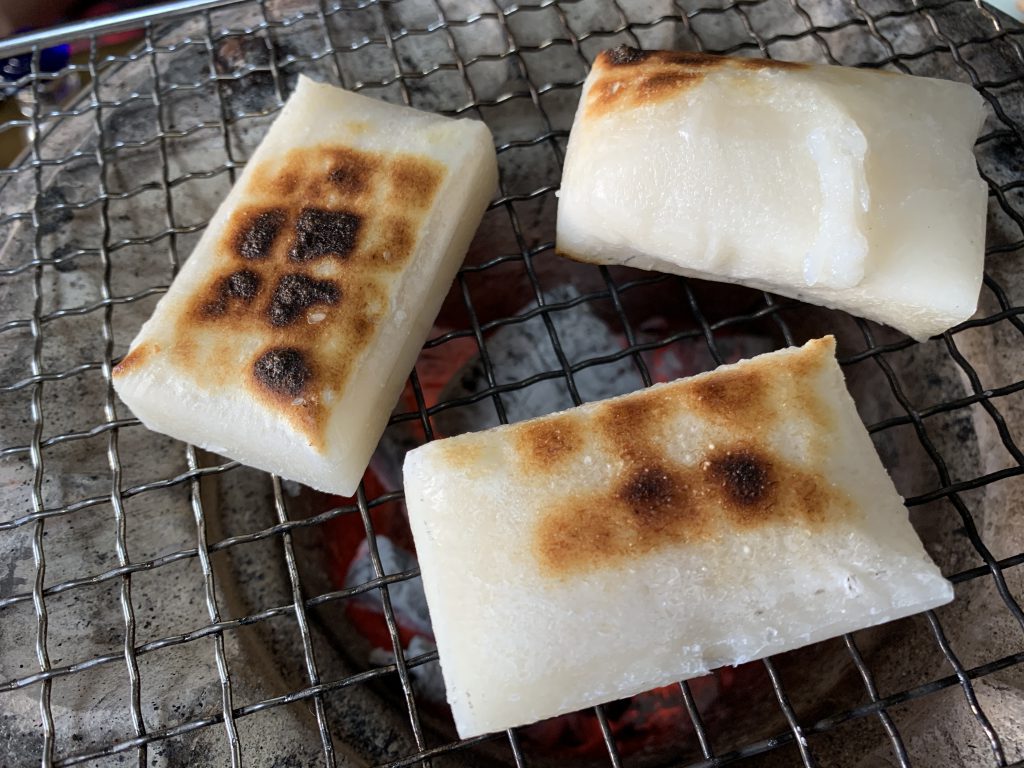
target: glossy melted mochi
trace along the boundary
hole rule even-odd
[[[462,738],[511,727],[601,703],[908,615],[951,601],[953,590],[927,555],[848,395],[830,337],[721,368],[713,372],[525,422],[430,443],[409,453],[404,467],[406,499],[449,701]]]
[[[496,185],[496,162],[491,135],[483,123],[445,118],[387,104],[302,78],[173,284],[113,374],[118,394],[147,427],[323,490],[348,495],[353,493]]]
[[[645,52],[623,46],[599,55],[587,79],[570,136],[560,194],[557,228],[557,251],[575,260],[635,267],[744,284],[874,319],[922,340],[972,316],[976,308],[983,270],[987,190],[979,175],[972,150],[984,117],[982,97],[966,84],[875,71],[667,51]]]

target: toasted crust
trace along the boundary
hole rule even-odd
[[[322,444],[327,402],[343,389],[357,357],[369,343],[390,307],[396,274],[406,266],[417,245],[426,213],[430,210],[448,170],[439,162],[422,156],[363,151],[342,146],[324,145],[295,149],[253,168],[242,183],[240,198],[217,241],[206,286],[175,303],[164,352],[202,388],[245,387],[259,403],[282,414],[315,447]],[[119,377],[138,367],[147,352],[137,348],[114,371]]]
[[[825,444],[834,414],[810,383],[834,357],[834,341],[830,336],[782,356],[765,356],[719,372],[652,388],[579,409],[503,428],[515,476],[526,482],[548,483],[553,475],[588,473],[588,467],[607,466],[610,473],[583,493],[558,494],[559,482],[551,485],[550,496],[531,524],[530,553],[544,577],[556,579],[581,576],[622,564],[643,554],[674,546],[711,540],[730,530],[748,530],[782,523],[815,531],[840,522],[855,512],[855,504],[833,483],[815,459],[828,454]],[[445,441],[440,446],[444,462],[463,473],[475,475],[478,466],[493,465],[495,444],[484,437],[469,436]],[[810,461],[794,462],[770,438],[783,419],[799,419],[801,431],[811,436]],[[672,441],[681,414],[697,425],[707,442],[689,440],[686,461]]]
[[[828,425],[828,407],[803,382],[832,357],[835,344],[831,338],[810,343],[803,351],[784,357],[754,360],[741,367],[644,391],[597,406],[577,428],[599,434],[605,460],[622,466],[611,486],[598,489],[586,497],[558,501],[542,514],[534,529],[533,550],[541,569],[550,576],[564,576],[596,570],[666,546],[709,539],[732,527],[747,529],[785,522],[813,529],[833,523],[851,513],[853,505],[815,465],[797,465],[779,455],[762,436],[780,418],[776,404],[798,401],[801,414],[817,427]],[[663,426],[670,414],[683,409],[708,423],[720,425],[728,438],[709,445],[691,465],[670,457]],[[545,420],[522,425],[535,432],[547,426]],[[533,468],[540,473],[544,456],[534,457]]]
[[[806,64],[765,59],[724,57],[694,52],[670,51],[643,51],[623,45],[599,54],[594,63],[589,90],[585,98],[583,115],[587,118],[598,118],[607,114],[660,102],[678,95],[700,83],[710,71],[727,67],[749,71],[772,70],[792,70],[808,68]]]

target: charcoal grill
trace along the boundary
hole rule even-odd
[[[964,0],[346,0],[183,1],[0,42],[3,55],[30,52],[33,71],[18,84],[41,94],[40,49],[56,42],[75,43],[81,55],[60,74],[76,73],[87,84],[78,99],[54,109],[36,98],[30,117],[5,121],[1,130],[29,133],[29,151],[0,175],[0,550],[0,765],[559,765],[1024,765],[1024,533],[1017,517],[1024,512],[1024,454],[1016,441],[1024,427],[1024,29],[982,3]],[[404,644],[391,595],[419,579],[415,565],[396,566],[375,537],[375,513],[401,501],[401,488],[364,485],[351,503],[330,503],[280,480],[146,431],[114,397],[109,375],[301,72],[388,100],[487,121],[495,132],[503,181],[423,356],[469,344],[475,383],[428,396],[421,359],[381,446],[385,454],[460,428],[459,413],[495,423],[523,417],[520,396],[542,386],[570,405],[591,397],[588,381],[627,367],[638,384],[651,384],[654,355],[681,348],[699,369],[726,361],[739,334],[778,347],[832,331],[862,414],[932,554],[957,588],[957,600],[943,609],[760,663],[742,702],[703,701],[686,682],[675,688],[680,731],[673,742],[627,754],[615,726],[616,704],[589,713],[603,741],[602,754],[563,759],[539,749],[526,728],[464,741],[422,697],[421,676],[437,672],[437,653]],[[569,127],[588,63],[599,50],[621,43],[881,68],[968,81],[986,98],[988,116],[976,153],[990,192],[987,266],[980,310],[975,318],[922,345],[867,322],[741,289],[722,289],[679,278],[565,263],[553,253],[555,195]],[[339,520],[357,520],[367,536],[369,571],[356,583],[339,586],[325,578],[324,530]],[[340,607],[367,597],[379,602],[393,656],[371,663]],[[499,339],[527,326],[547,351],[512,371]],[[568,343],[573,328],[600,316],[607,333],[581,346]],[[139,44],[123,56],[102,53],[105,36],[130,30]]]

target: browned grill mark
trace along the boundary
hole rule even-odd
[[[671,517],[685,504],[689,503],[689,489],[682,474],[656,463],[633,469],[621,483],[615,492],[615,496],[627,506],[638,523],[644,527],[659,530],[665,528]]]
[[[357,240],[362,223],[361,217],[351,212],[330,210],[308,207],[302,209],[295,224],[295,240],[289,255],[293,261],[304,262],[329,256],[344,259],[351,255],[357,244]]]
[[[779,382],[771,379],[758,367],[744,366],[739,368],[697,378],[685,384],[690,408],[702,417],[734,427],[747,429],[769,425],[778,417],[776,404],[781,400]]]
[[[253,364],[253,374],[256,381],[272,393],[292,397],[300,396],[308,385],[312,372],[302,352],[294,348],[272,348],[261,354]]]
[[[649,104],[655,104],[677,95],[698,84],[712,69],[732,67],[750,71],[773,70],[796,70],[807,68],[808,64],[771,60],[716,56],[697,52],[675,51],[641,51],[625,45],[601,53],[596,59],[586,100],[585,116],[595,118],[617,109],[632,109]]]
[[[335,148],[328,154],[330,169],[328,173],[328,179],[331,185],[340,192],[348,196],[359,197],[371,189],[374,183],[373,177],[382,164],[381,155],[342,148]]]
[[[634,76],[621,76],[614,79],[598,80],[592,85],[586,98],[585,115],[590,118],[596,118],[615,110],[625,108],[634,109],[650,104],[656,104],[678,94],[700,82],[703,77],[703,72],[683,71],[674,72],[658,71],[651,73],[639,72]]]
[[[485,450],[483,445],[478,441],[462,439],[464,440],[454,440],[442,441],[444,459],[447,464],[455,469],[472,471],[480,468],[484,460]]]
[[[800,62],[794,62],[770,59],[741,57],[732,59],[738,67],[754,70],[782,70],[795,71],[809,68],[810,65]]]
[[[415,227],[408,219],[400,216],[388,216],[383,220],[381,240],[374,252],[374,261],[382,267],[389,269],[397,269],[403,267],[412,255],[416,242]]]
[[[366,180],[352,173],[348,168],[342,167],[336,167],[331,169],[328,174],[329,181],[336,187],[350,194],[356,194],[360,193],[365,189]]]
[[[430,207],[447,171],[443,165],[430,159],[417,157],[402,157],[393,161],[390,168],[391,180],[391,198],[400,205],[420,209]]]
[[[630,533],[624,520],[618,519],[614,511],[600,498],[593,498],[550,509],[540,520],[534,535],[534,553],[542,572],[548,576],[562,576],[599,569],[611,562],[619,562],[630,550]]]
[[[266,259],[270,254],[274,242],[286,221],[286,212],[278,208],[259,211],[244,211],[235,217],[235,223],[228,231],[233,233],[233,251],[246,260],[254,261]]]
[[[555,417],[548,419],[523,423],[514,438],[514,447],[521,464],[528,472],[549,472],[558,469],[566,460],[574,455],[582,448],[583,438],[579,425],[569,417]]]
[[[330,280],[318,280],[302,274],[287,274],[280,279],[275,288],[267,310],[268,319],[274,327],[283,327],[292,323],[309,308],[319,304],[335,305],[339,302],[341,294],[335,282]]]
[[[201,305],[198,310],[198,314],[201,319],[207,320],[213,318],[219,317],[227,311],[227,303],[222,296],[218,295],[216,298]]]
[[[582,497],[575,495],[542,511],[533,533],[532,551],[547,576],[563,577],[604,568],[665,547],[704,540],[733,531],[780,524],[811,528],[833,524],[853,511],[851,499],[832,485],[815,464],[799,465],[782,456],[762,438],[763,428],[782,414],[771,402],[781,397],[795,418],[811,418],[803,404],[812,400],[823,413],[828,409],[811,389],[813,382],[799,380],[794,374],[819,368],[830,354],[831,342],[822,342],[783,359],[751,363],[691,381],[682,381],[601,404],[586,416],[558,415],[551,420],[596,434],[603,443],[602,459],[615,468],[611,480]],[[663,426],[675,417],[693,413],[714,429],[727,429],[730,437],[713,446],[694,446],[695,462],[685,465],[668,454]],[[543,418],[514,427],[514,446],[522,462],[530,462],[530,436],[550,428]],[[560,471],[586,471],[581,464]],[[729,423],[715,427],[725,417]]]
[[[293,170],[284,170],[273,179],[273,186],[271,190],[272,195],[287,198],[297,193],[302,182],[300,174]]]
[[[681,71],[679,72],[656,72],[652,74],[642,74],[633,79],[623,78],[601,80],[594,84],[587,97],[587,112],[591,115],[596,115],[608,110],[621,100],[636,106],[648,103],[654,103],[679,92],[701,80],[704,74],[697,72]]]
[[[372,336],[374,331],[373,319],[366,314],[359,314],[353,319],[352,324],[353,337],[357,342],[361,342],[361,346],[365,344]]]
[[[831,412],[825,408],[810,386],[815,381],[820,378],[825,369],[825,365],[831,355],[830,348],[826,343],[817,340],[810,343],[815,353],[800,355],[789,368],[789,381],[794,391],[798,407],[804,411],[810,420],[824,432],[834,428]]]
[[[137,346],[129,351],[115,367],[112,372],[115,377],[129,374],[136,369],[145,364],[155,350],[148,344],[143,343]]]
[[[610,495],[598,492],[570,500],[564,505],[557,505],[545,512],[534,531],[533,552],[543,573],[550,577],[561,577],[598,570],[630,560],[673,544],[706,539],[713,531],[713,507],[700,501],[687,471],[666,465],[640,468],[629,472]]]

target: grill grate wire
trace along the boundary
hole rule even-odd
[[[279,480],[272,481],[276,523],[264,529],[211,541],[199,482],[237,468],[235,461],[201,467],[194,448],[186,447],[187,471],[160,480],[124,487],[118,432],[139,426],[138,420],[121,415],[110,382],[115,343],[111,318],[115,308],[164,292],[163,284],[120,296],[111,289],[112,253],[134,245],[165,247],[174,272],[179,265],[178,239],[204,226],[176,224],[173,188],[194,178],[234,174],[244,164],[236,155],[228,128],[232,122],[274,113],[286,95],[273,40],[300,22],[314,20],[323,31],[324,51],[304,57],[292,55],[289,68],[327,58],[338,81],[356,91],[398,86],[403,102],[413,104],[409,85],[442,70],[453,71],[463,80],[470,103],[454,112],[484,119],[484,109],[526,98],[544,125],[535,137],[501,142],[498,153],[547,144],[560,164],[566,131],[558,128],[545,109],[544,96],[555,91],[579,89],[582,81],[534,83],[525,55],[567,44],[586,68],[586,41],[642,43],[639,33],[666,23],[678,23],[703,51],[771,56],[773,45],[810,38],[826,61],[837,64],[826,35],[856,26],[882,46],[885,56],[862,64],[910,72],[909,62],[934,54],[948,54],[987,100],[1002,127],[984,134],[978,144],[1007,139],[1024,146],[1024,128],[1006,113],[996,91],[1019,79],[984,81],[963,53],[965,48],[1004,40],[1024,68],[1020,28],[1012,27],[982,4],[963,0],[912,1],[909,6],[871,14],[860,0],[848,0],[855,15],[835,25],[821,27],[799,0],[786,0],[804,29],[762,38],[749,13],[770,0],[733,0],[722,6],[701,7],[675,0],[673,13],[645,22],[632,21],[618,0],[611,0],[619,23],[614,28],[575,33],[563,7],[552,0],[533,5],[500,6],[456,19],[436,0],[437,22],[424,28],[396,27],[385,16],[380,36],[341,46],[333,39],[330,20],[351,12],[394,3],[376,0],[340,5],[322,0],[290,17],[273,19],[264,0],[230,3],[258,9],[259,23],[244,29],[217,28],[211,3],[194,4],[206,28],[201,38],[160,46],[159,25],[182,14],[183,7],[132,17],[144,35],[141,47],[128,55],[101,56],[97,41],[106,28],[96,23],[78,32],[88,43],[88,62],[67,67],[90,76],[89,95],[75,106],[42,114],[37,75],[25,78],[37,97],[31,119],[8,122],[7,127],[34,127],[29,153],[19,165],[0,171],[0,180],[30,173],[37,198],[30,210],[0,214],[0,225],[22,220],[34,229],[30,259],[0,269],[0,279],[32,274],[32,312],[0,324],[0,334],[27,328],[33,341],[29,372],[1,385],[0,392],[30,391],[31,440],[2,448],[2,458],[27,456],[32,468],[31,509],[0,521],[0,533],[31,529],[34,579],[30,590],[0,596],[0,611],[31,601],[35,619],[36,672],[0,682],[0,693],[38,687],[43,766],[71,766],[126,752],[137,765],[148,765],[150,744],[206,728],[223,727],[234,767],[243,763],[238,720],[295,702],[312,703],[326,765],[337,764],[324,697],[350,686],[393,675],[399,678],[416,751],[386,764],[393,767],[420,764],[493,737],[430,745],[424,732],[410,672],[437,659],[436,651],[407,657],[400,641],[388,586],[419,576],[416,568],[388,574],[378,552],[371,510],[402,498],[398,492],[371,498],[361,485],[355,506],[338,507],[305,519],[292,518]],[[530,245],[516,204],[555,194],[554,184],[520,194],[502,184],[492,209],[506,213],[519,252],[463,268],[456,280],[470,326],[430,340],[428,349],[462,338],[475,340],[488,383],[484,392],[427,406],[416,371],[410,378],[418,409],[396,415],[392,423],[417,422],[432,439],[431,419],[446,410],[489,399],[501,424],[509,421],[502,395],[548,380],[562,381],[574,404],[583,402],[574,376],[588,368],[629,358],[646,386],[653,381],[643,354],[683,340],[702,339],[716,365],[726,360],[716,334],[733,325],[769,318],[788,344],[794,338],[783,313],[789,305],[767,294],[756,310],[712,322],[688,282],[656,275],[617,283],[608,269],[599,268],[604,288],[558,302],[546,297],[533,260],[553,250],[553,243]],[[858,322],[866,348],[842,361],[846,366],[870,359],[883,374],[904,414],[870,425],[871,432],[911,426],[936,470],[939,487],[906,500],[909,507],[946,499],[952,505],[983,565],[950,576],[956,584],[990,577],[1008,611],[1024,631],[1024,613],[1005,581],[1004,570],[1024,564],[1024,553],[997,559],[983,541],[963,494],[1024,473],[1024,457],[995,401],[1024,390],[1024,380],[988,390],[956,342],[957,332],[1007,321],[1024,336],[1024,307],[1015,304],[991,273],[984,287],[995,296],[1001,311],[963,324],[942,336],[946,351],[970,383],[970,394],[918,410],[886,357],[911,346],[910,340],[879,344],[869,324]],[[842,639],[868,697],[868,703],[819,721],[800,723],[772,659],[763,662],[789,730],[724,754],[716,754],[688,682],[679,685],[702,755],[701,766],[718,766],[794,744],[805,767],[820,764],[807,739],[850,720],[876,716],[884,728],[899,766],[910,766],[907,747],[888,709],[958,685],[990,747],[993,765],[1008,766],[1004,744],[978,700],[972,681],[1024,662],[1021,652],[968,668],[958,659],[935,612],[927,612],[927,623],[953,674],[898,693],[882,696],[852,634]],[[127,673],[133,737],[88,752],[56,754],[53,681],[104,665],[122,665]],[[146,729],[138,659],[162,649],[203,639],[212,638],[221,695],[220,712],[160,729]],[[224,644],[225,633],[280,616],[292,616],[300,634],[309,685],[246,705],[236,705]],[[393,663],[335,680],[322,680],[306,614],[319,606],[376,591],[396,655]],[[48,597],[107,582],[118,584],[123,627],[123,651],[60,666],[50,662]],[[138,644],[132,597],[132,575],[194,558],[200,565],[209,624],[199,629]],[[235,619],[222,619],[211,555],[270,537],[282,540],[291,593],[290,602]],[[297,566],[292,535],[344,515],[359,515],[367,535],[374,577],[365,583],[308,597]],[[109,502],[114,511],[116,565],[104,571],[46,585],[46,522]],[[1016,465],[966,480],[954,480],[924,423],[930,417],[975,405],[983,407]],[[189,487],[197,544],[139,562],[129,558],[124,502],[128,499],[177,485]],[[45,158],[43,120],[60,120],[91,113],[97,137],[98,193],[92,200],[44,206],[43,170],[79,161],[87,152]],[[43,490],[46,448],[105,435],[111,490],[64,505],[46,505]],[[266,45],[277,106],[253,114],[231,114],[222,86],[254,71],[251,65],[226,74],[215,68],[215,44],[224,36],[253,35]],[[559,366],[512,383],[500,383],[485,340],[489,331],[540,317]],[[42,393],[46,384],[83,375],[98,370],[107,382],[102,421],[87,429],[46,436]],[[557,312],[600,300],[610,301],[627,343],[617,352],[575,362],[566,354],[553,318]],[[698,327],[641,343],[620,298],[630,290],[674,280]],[[512,317],[482,322],[470,286],[471,275],[511,263],[523,265],[537,306]],[[103,359],[49,371],[43,364],[44,332],[55,320],[102,315]],[[96,256],[103,273],[100,301],[44,312],[42,273],[71,260]],[[99,206],[102,234],[99,247],[43,256],[41,213]],[[162,231],[148,237],[112,239],[109,203],[156,189],[163,195],[166,214]],[[166,142],[218,127],[227,161],[219,167],[170,176]],[[110,192],[106,170],[119,151],[156,143],[162,162],[160,179],[124,192]],[[167,128],[163,98],[170,93],[214,85],[220,114],[219,126],[204,121],[184,129]],[[156,135],[138,143],[107,135],[104,115],[149,97],[155,106]],[[513,60],[527,91],[480,99],[467,70],[477,63]],[[184,47],[202,47],[209,63],[208,79],[191,84],[162,84],[158,56]],[[453,61],[423,71],[406,71],[396,46],[408,37],[442,34]],[[148,60],[154,93],[104,100],[100,85],[110,70],[142,59]],[[378,81],[352,81],[342,57],[372,44],[386,45],[394,73]],[[938,42],[915,52],[900,52],[881,29],[882,22],[911,17],[925,19]],[[735,13],[750,40],[716,51],[704,45],[694,20]],[[945,32],[934,13],[959,4],[989,20],[991,34],[958,42]],[[452,32],[489,20],[500,25],[505,51],[464,57]],[[518,45],[510,19],[553,9],[562,34],[535,45]],[[1024,232],[1024,213],[1007,196],[1024,185],[1021,179],[1002,185],[986,175],[996,206]],[[595,708],[612,766],[624,764],[602,707]],[[516,766],[528,764],[514,729],[503,736]],[[1024,249],[1024,239],[990,247],[989,255]],[[33,73],[39,72],[40,39],[33,48]]]

